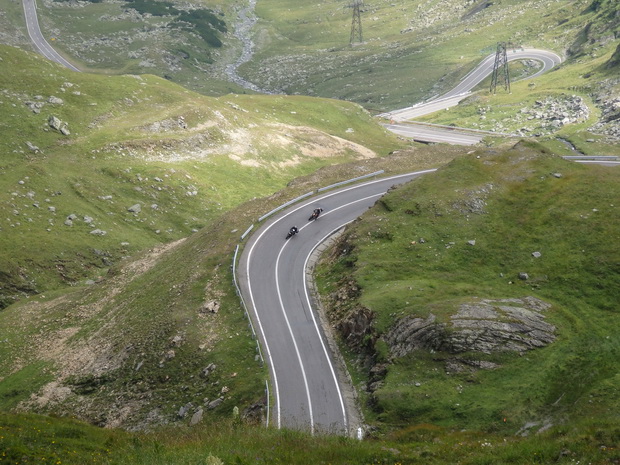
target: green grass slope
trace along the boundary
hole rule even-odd
[[[270,428],[242,426],[230,418],[213,423],[210,428],[168,429],[146,435],[116,430],[98,428],[65,418],[42,417],[34,415],[8,415],[0,413],[0,464],[60,463],[65,464],[112,464],[187,465],[199,463],[210,465],[233,464],[298,464],[302,465],[329,464],[384,464],[388,465],[411,464],[448,464],[459,463],[467,465],[506,463],[517,464],[563,464],[588,463],[603,465],[617,463],[618,451],[613,445],[617,431],[612,424],[604,428],[583,424],[579,431],[574,427],[555,428],[535,436],[526,438],[506,437],[500,434],[463,432],[447,433],[429,425],[412,428],[380,440],[359,441],[340,437],[311,436],[299,432],[281,431]]]
[[[1,308],[24,296],[97,278],[120,259],[150,246],[182,238],[215,220],[218,216],[245,201],[277,191],[294,178],[327,165],[384,155],[403,144],[375,123],[365,110],[350,103],[301,97],[240,96],[230,95],[216,99],[201,96],[155,76],[124,76],[114,77],[74,73],[34,55],[4,45],[0,50],[0,134],[0,254]],[[50,127],[49,120],[56,117],[67,135]]]
[[[397,109],[414,104],[450,89],[485,56],[494,52],[497,42],[510,42],[516,45],[551,49],[565,57],[586,61],[605,53],[616,41],[618,28],[617,7],[613,1],[571,0],[506,0],[499,2],[465,2],[457,0],[427,1],[399,1],[379,0],[363,5],[361,15],[364,44],[349,45],[352,11],[346,2],[325,4],[318,10],[315,5],[285,0],[266,0],[257,4],[257,12],[260,18],[256,56],[241,68],[249,80],[266,88],[281,89],[289,93],[327,96],[356,101],[374,109]],[[563,87],[562,79],[557,79],[557,87]]]
[[[349,229],[319,273],[334,326],[351,326],[350,314],[364,315],[371,322],[363,338],[346,350],[360,391],[364,394],[368,421],[379,426],[404,428],[430,424],[442,429],[497,432],[510,436],[536,425],[534,432],[545,425],[579,430],[582,424],[616,425],[610,441],[618,444],[620,396],[620,339],[617,334],[620,275],[618,248],[620,216],[617,202],[620,171],[615,167],[583,165],[565,161],[535,145],[520,143],[507,151],[479,151],[455,160],[434,173],[391,192]],[[392,354],[384,336],[407,316],[425,318],[432,313],[440,321],[449,321],[458,304],[477,298],[520,298],[531,295],[553,305],[545,320],[557,328],[555,342],[518,356],[513,353],[463,354],[419,349],[401,357]],[[485,360],[499,365],[491,370],[452,370],[449,363],[460,357]],[[542,254],[539,259],[531,256],[536,250]],[[529,276],[524,280],[518,277],[523,271]]]
[[[75,282],[71,287],[52,287],[12,304],[0,312],[0,411],[27,411],[76,417],[100,426],[139,429],[155,428],[165,424],[188,425],[198,411],[202,411],[201,427],[228,417],[237,406],[246,425],[260,421],[266,407],[265,392],[266,370],[258,356],[257,346],[232,283],[231,266],[233,253],[242,233],[263,213],[302,193],[351,177],[351,173],[373,172],[382,169],[393,173],[436,166],[464,153],[462,148],[438,148],[421,153],[404,151],[385,157],[370,158],[341,165],[330,165],[290,182],[288,187],[266,198],[252,200],[207,221],[205,226],[191,235],[133,252],[130,257],[116,257],[109,253],[91,251],[91,247],[101,247],[82,240],[76,254],[80,257],[89,252],[102,259],[96,280]],[[22,273],[29,271],[25,262]],[[62,251],[67,257],[71,249]],[[76,273],[82,271],[76,264]]]

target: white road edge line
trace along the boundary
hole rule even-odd
[[[280,400],[278,381],[268,341],[267,341],[260,317],[257,311],[253,293],[251,287],[251,282],[249,273],[250,259],[249,259],[256,243],[258,243],[258,238],[252,246],[248,255],[246,270],[249,293],[253,312],[258,324],[269,362],[269,364],[273,378],[273,388],[276,402],[275,409],[277,413],[277,426],[279,430],[281,427]],[[269,424],[269,417],[267,417],[267,424]]]
[[[339,382],[328,351],[326,347],[313,311],[311,310],[311,314],[315,329],[319,338],[325,356],[328,362],[334,383],[337,390],[343,418],[344,430],[348,432],[348,421],[343,397]],[[305,259],[303,269],[304,277],[303,281],[304,285],[304,291],[308,307],[312,310],[312,305],[305,275],[310,258],[314,252],[327,238],[346,225],[352,222],[354,220],[351,220],[340,225],[331,231],[326,235],[314,246]],[[374,197],[380,197],[384,195],[388,191],[370,196],[348,203],[328,212],[322,216],[326,216],[333,212],[352,204]],[[302,229],[307,226],[310,224],[306,224]]]
[[[281,310],[294,345],[295,350],[299,365],[301,370],[305,388],[309,411],[310,419],[310,429],[312,436],[314,433],[314,421],[311,396],[304,365],[300,354],[299,349],[288,318],[282,299],[279,282],[278,271],[280,258],[286,246],[290,242],[286,241],[279,251],[276,261],[275,270],[276,289]]]

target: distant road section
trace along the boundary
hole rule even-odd
[[[484,136],[490,133],[475,133],[470,131],[462,130],[458,128],[450,129],[446,128],[432,127],[422,124],[417,124],[413,122],[400,122],[392,124],[383,124],[387,129],[394,133],[416,141],[442,143],[447,143],[455,145],[474,145],[480,142]]]
[[[81,71],[63,57],[47,42],[42,33],[38,22],[36,0],[22,0],[27,29],[30,38],[35,47],[43,56],[68,68],[74,71]]]
[[[400,122],[409,120],[441,110],[449,108],[456,105],[470,94],[472,89],[476,86],[492,73],[495,59],[495,52],[485,58],[477,67],[461,79],[460,83],[454,88],[445,94],[426,102],[417,104],[406,108],[396,110],[378,115],[381,117],[387,118],[395,122]],[[508,61],[531,59],[536,60],[541,62],[543,66],[538,72],[527,78],[530,79],[548,71],[562,62],[562,58],[554,52],[544,50],[532,49],[517,49],[508,53]]]

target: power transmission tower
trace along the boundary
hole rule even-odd
[[[353,2],[348,6],[353,9],[353,15],[351,29],[350,41],[350,45],[363,42],[362,35],[362,26],[361,21],[360,8],[363,4],[363,0],[353,0]]]
[[[503,80],[504,89],[510,93],[510,79],[508,65],[507,53],[506,49],[511,45],[504,42],[498,42],[497,48],[491,82],[490,92],[495,94],[498,80]]]

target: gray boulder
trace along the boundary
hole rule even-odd
[[[35,153],[41,152],[40,151],[39,147],[35,145],[28,141],[27,140],[26,144],[29,149]]]
[[[208,403],[207,408],[210,409],[214,409],[216,408],[223,402],[224,398],[222,397],[219,398],[214,400]]]
[[[48,125],[53,129],[59,131],[62,125],[62,121],[58,118],[55,116],[50,116],[48,120]]]
[[[196,425],[198,423],[202,421],[203,415],[203,409],[201,408],[199,408],[193,415],[190,421],[190,426]]]
[[[187,403],[187,404],[181,407],[177,413],[177,414],[179,418],[184,418],[187,414],[189,410],[193,407],[193,404],[191,403]]]

